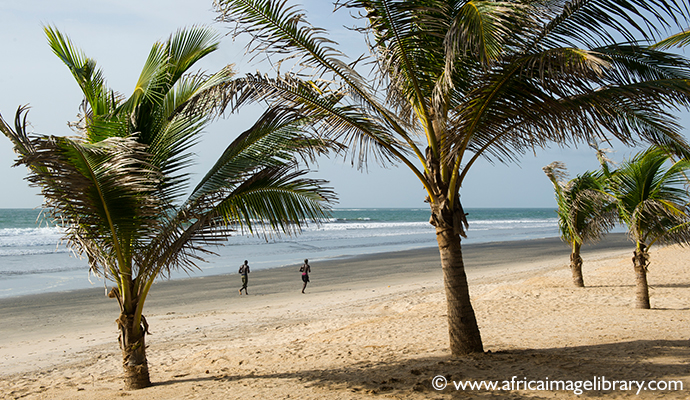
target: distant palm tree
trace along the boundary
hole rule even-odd
[[[554,186],[558,208],[559,229],[561,233],[561,239],[571,245],[570,267],[574,284],[578,287],[585,287],[582,272],[583,261],[580,254],[581,246],[588,242],[598,240],[615,225],[615,210],[611,205],[611,201],[608,195],[604,192],[602,184],[602,175],[588,171],[566,182],[563,181],[567,174],[565,166],[562,162],[554,162],[542,168]]]
[[[237,230],[257,234],[296,233],[307,220],[320,221],[326,217],[332,192],[319,181],[304,178],[295,163],[302,157],[311,158],[324,149],[325,142],[302,135],[303,119],[289,110],[277,108],[268,110],[253,127],[240,135],[226,149],[215,164],[188,195],[189,175],[183,171],[193,163],[191,147],[199,141],[202,130],[213,118],[209,100],[218,86],[228,83],[233,75],[229,67],[213,75],[185,74],[196,62],[217,48],[217,37],[210,29],[199,27],[180,30],[164,42],[154,44],[132,95],[128,99],[107,88],[100,69],[55,28],[47,27],[45,31],[53,51],[69,68],[85,96],[80,122],[73,124],[77,137],[61,137],[30,134],[26,131],[26,107],[18,108],[13,129],[0,116],[0,129],[12,141],[19,156],[17,163],[25,165],[30,169],[29,181],[42,189],[46,207],[65,229],[69,245],[88,258],[90,270],[117,284],[110,294],[120,305],[119,327],[126,389],[135,389],[150,385],[145,342],[148,325],[143,314],[144,303],[155,279],[176,270],[193,270],[204,254],[213,254],[206,246],[216,244]]]
[[[283,0],[214,0],[220,20],[237,26],[237,33],[252,35],[249,47],[257,56],[272,58],[272,64],[291,72],[273,77],[257,73],[234,81],[237,95],[229,100],[235,108],[248,101],[265,101],[290,107],[309,117],[315,132],[349,146],[350,154],[361,168],[372,154],[378,161],[404,164],[425,188],[438,243],[445,284],[451,353],[457,355],[483,351],[483,344],[470,298],[460,240],[467,235],[468,220],[460,201],[460,188],[479,159],[503,162],[516,161],[522,154],[554,142],[564,145],[613,135],[627,145],[639,140],[674,145],[681,153],[688,148],[665,104],[688,104],[690,70],[687,60],[636,44],[635,38],[652,39],[663,28],[687,16],[684,2],[673,0],[628,1],[624,0],[585,1],[507,2],[452,0],[343,0],[335,3],[365,18],[366,26],[360,28],[373,56],[369,66],[349,61],[323,30],[308,23],[303,11]],[[368,66],[374,70],[370,77],[359,74]],[[614,37],[623,38],[625,44],[614,43]]]
[[[647,277],[649,261],[649,250],[654,243],[690,243],[690,194],[687,189],[688,182],[687,174],[690,169],[690,162],[687,158],[673,162],[666,149],[652,147],[647,150],[639,153],[612,172],[609,179],[608,188],[615,200],[620,221],[627,226],[629,235],[636,244],[633,260],[633,264],[636,277],[636,308],[649,309],[650,305]]]

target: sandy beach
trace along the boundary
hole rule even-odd
[[[122,391],[121,357],[117,342],[117,303],[105,296],[103,288],[0,299],[0,392],[4,399],[241,399],[367,399],[374,398],[419,399],[473,398],[482,399],[659,398],[690,399],[690,249],[674,246],[653,248],[649,276],[652,310],[634,310],[634,277],[631,260],[633,245],[621,234],[613,234],[603,242],[583,249],[585,289],[573,288],[568,267],[569,248],[557,239],[466,245],[464,251],[472,298],[487,353],[463,358],[450,358],[442,277],[437,249],[424,249],[312,263],[312,281],[303,296],[298,266],[251,272],[248,296],[238,296],[239,274],[157,282],[144,308],[151,332],[147,339],[152,387],[136,391]],[[456,390],[452,382],[512,381],[593,381],[597,377],[612,381],[683,381],[683,390],[616,390],[586,390],[579,396],[572,390]],[[449,382],[445,390],[435,390],[439,375]]]

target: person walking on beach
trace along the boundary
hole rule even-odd
[[[311,271],[310,266],[308,263],[308,259],[305,259],[303,264],[300,269],[300,272],[302,272],[302,277],[303,285],[302,292],[304,295],[307,284],[309,281],[309,274]]]
[[[241,295],[242,293],[243,288],[246,294],[248,295],[247,289],[248,279],[248,273],[250,273],[250,269],[247,260],[245,260],[243,265],[241,265],[238,272],[241,274],[242,282],[242,286],[239,290],[239,294]]]

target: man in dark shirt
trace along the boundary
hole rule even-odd
[[[243,265],[240,266],[239,270],[239,274],[241,274],[242,282],[242,286],[239,290],[239,293],[241,296],[242,292],[243,288],[245,292],[248,296],[247,288],[248,280],[248,273],[250,273],[250,269],[247,260],[245,260]]]

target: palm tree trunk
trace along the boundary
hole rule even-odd
[[[647,267],[649,256],[645,245],[638,242],[637,247],[634,253],[633,260],[634,268],[636,276],[636,308],[641,309],[650,309],[650,302],[647,278]]]
[[[463,262],[460,236],[452,228],[441,228],[437,227],[436,231],[444,277],[444,281],[448,312],[448,319],[451,353],[455,356],[465,355],[471,353],[483,353],[483,347],[480,333],[473,308],[471,304],[468,285]]]
[[[583,280],[582,269],[583,261],[580,255],[581,244],[573,241],[572,248],[572,252],[570,256],[570,266],[572,274],[573,283],[574,283],[576,287],[585,287]]]
[[[127,315],[122,313],[117,321],[120,332],[119,342],[122,351],[123,359],[124,378],[125,390],[132,390],[144,388],[151,385],[146,355],[146,350],[145,339],[146,329],[140,326],[135,329],[133,315]]]

